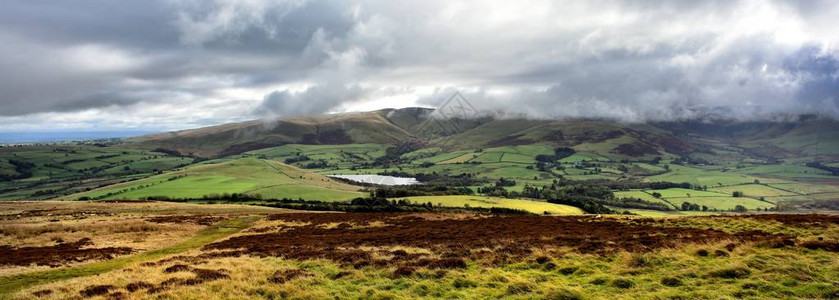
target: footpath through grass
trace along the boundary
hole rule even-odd
[[[150,251],[134,255],[98,262],[65,268],[0,277],[0,299],[8,299],[16,292],[24,288],[56,281],[99,274],[123,268],[129,264],[152,260],[174,254],[197,248],[238,232],[250,226],[259,217],[243,217],[231,220],[223,221],[201,231],[195,236],[184,242],[170,247]]]

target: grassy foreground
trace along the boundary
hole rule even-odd
[[[169,247],[120,258],[72,267],[10,276],[0,277],[0,299],[10,298],[16,291],[28,287],[66,279],[95,275],[123,268],[129,264],[152,260],[198,248],[204,245],[248,228],[258,217],[243,217],[220,222],[199,232],[196,236],[182,243]]]
[[[289,214],[268,217],[256,223],[257,231],[245,231],[215,245],[228,243],[243,252],[223,254],[228,248],[193,249],[177,256],[163,255],[146,264],[126,264],[142,260],[121,261],[83,275],[102,274],[94,277],[81,277],[33,286],[18,293],[19,297],[60,299],[96,296],[131,298],[182,299],[358,299],[464,298],[469,299],[743,299],[834,299],[838,296],[839,264],[835,250],[806,246],[808,242],[822,241],[833,246],[839,237],[836,217],[803,216],[693,217],[650,219],[643,218],[543,217],[532,216],[496,217],[444,214],[395,215],[391,214]],[[537,236],[555,234],[556,238],[504,241],[519,238],[522,234]],[[493,240],[496,246],[473,248],[482,240]],[[780,241],[773,235],[747,233],[755,230],[784,236]],[[585,247],[598,244],[598,236],[606,240],[602,247]],[[492,225],[484,232],[472,232],[485,225]],[[519,231],[522,226],[545,229]],[[452,239],[434,239],[438,235],[450,235]],[[746,236],[754,237],[753,241],[742,240]],[[404,225],[419,223],[414,229]],[[31,284],[48,282],[33,280]]]

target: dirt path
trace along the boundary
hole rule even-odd
[[[235,219],[223,221],[201,231],[197,235],[182,243],[169,247],[150,251],[134,255],[98,262],[71,267],[0,277],[0,299],[9,299],[19,290],[33,286],[51,282],[79,277],[95,275],[123,268],[127,265],[156,259],[166,256],[198,248],[238,232],[249,227],[258,217],[244,217]]]

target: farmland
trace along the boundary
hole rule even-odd
[[[0,199],[40,199],[66,195],[135,178],[140,178],[187,165],[193,162],[192,158],[172,156],[165,153],[122,147],[66,144],[39,146],[0,147],[0,174],[6,174],[17,179],[6,181],[0,181]],[[21,166],[14,166],[9,162],[18,162]]]
[[[84,197],[92,199],[134,199],[162,197],[190,199],[200,199],[213,194],[219,195],[237,193],[251,195],[260,195],[260,198],[276,198],[289,197],[328,201],[345,200],[364,195],[356,187],[335,181],[327,177],[273,161],[253,158],[244,158],[217,162],[209,162],[192,166],[182,170],[91,191],[71,196],[71,200]]]
[[[707,216],[657,219],[580,216],[552,217],[514,215],[502,216],[426,213],[400,214],[353,213],[345,214],[288,213],[277,209],[231,205],[203,205],[151,202],[125,203],[87,202],[17,202],[0,204],[5,212],[0,224],[9,251],[28,250],[14,257],[43,262],[48,256],[29,256],[33,249],[45,250],[57,243],[69,244],[89,236],[90,250],[103,251],[114,244],[128,248],[118,255],[55,261],[49,266],[16,265],[4,259],[0,285],[0,298],[69,298],[94,296],[140,298],[205,298],[209,297],[260,298],[279,296],[290,298],[458,298],[462,297],[559,298],[622,298],[686,296],[701,298],[755,297],[831,298],[836,292],[836,244],[839,240],[839,218],[815,215]],[[115,224],[122,224],[100,235],[92,233]],[[48,222],[55,217],[68,222]]]
[[[383,165],[377,163],[392,146],[380,144],[324,145],[287,144],[202,162],[165,153],[121,147],[66,144],[2,148],[0,153],[7,158],[0,161],[0,172],[14,177],[19,173],[9,160],[31,163],[32,177],[0,183],[4,199],[58,198],[65,199],[143,199],[151,197],[177,199],[197,199],[209,195],[239,194],[258,195],[265,199],[299,199],[325,201],[343,201],[367,195],[361,189],[335,181],[321,175],[340,174],[374,174],[397,171],[409,174],[432,173],[452,175],[473,174],[490,182],[501,178],[517,181],[516,185],[505,188],[513,192],[521,192],[525,185],[538,186],[549,185],[558,181],[622,180],[631,179],[647,182],[690,183],[695,189],[672,190],[615,191],[617,198],[630,197],[667,204],[679,211],[684,201],[720,211],[732,210],[739,205],[751,210],[765,210],[783,202],[803,200],[820,202],[839,196],[839,181],[825,171],[793,163],[774,164],[700,165],[667,163],[642,160],[616,160],[599,152],[579,151],[541,168],[536,157],[551,155],[552,146],[539,144],[480,148],[468,150],[445,150],[436,146],[401,153],[399,162]],[[659,193],[661,198],[650,197],[653,192]],[[740,192],[742,197],[731,197],[736,192]],[[458,207],[467,203],[453,202]]]

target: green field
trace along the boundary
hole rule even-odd
[[[651,202],[657,202],[666,204],[670,205],[671,203],[660,198],[657,198],[651,195],[652,191],[631,190],[633,191],[620,191],[614,192],[616,198],[635,198]]]
[[[774,204],[750,198],[742,197],[737,197],[723,196],[721,197],[702,197],[680,198],[674,198],[666,199],[679,207],[683,202],[687,202],[699,205],[700,206],[706,206],[710,209],[723,210],[733,210],[738,204],[750,210],[776,207]]]
[[[778,189],[767,185],[753,184],[747,184],[743,185],[722,187],[710,188],[709,190],[717,192],[731,195],[733,192],[738,191],[743,192],[745,196],[750,197],[756,198],[763,197],[768,197],[785,196],[796,195],[796,193],[791,192]]]
[[[77,199],[81,197],[88,197],[96,199],[136,199],[160,196],[197,199],[209,194],[234,193],[243,193],[251,195],[259,194],[264,198],[281,198],[329,201],[347,200],[364,195],[357,187],[338,182],[327,177],[270,160],[262,160],[254,158],[243,158],[217,163],[203,163],[178,171],[156,176],[141,180],[125,183],[71,196],[70,199]]]
[[[411,197],[403,198],[416,203],[425,203],[430,202],[434,205],[439,205],[445,207],[478,207],[486,208],[497,207],[525,210],[533,213],[540,214],[547,212],[551,214],[562,215],[570,215],[585,214],[581,209],[571,206],[521,199],[511,199],[495,197],[481,196],[454,195],[452,196],[429,196]]]
[[[710,210],[729,210],[734,209],[737,205],[741,205],[750,210],[759,209],[770,208],[775,206],[771,198],[767,198],[766,201],[760,201],[756,199],[747,197],[732,197],[731,193],[727,193],[712,191],[705,191],[677,188],[654,190],[646,190],[618,191],[614,193],[617,198],[636,198],[652,202],[658,202],[668,204],[672,206],[676,209],[680,209],[683,202],[707,206]],[[753,192],[762,190],[758,188],[748,189],[750,185],[742,186],[730,187],[736,190],[741,187],[745,190]],[[657,193],[661,194],[661,198],[654,197],[651,193]]]
[[[695,185],[712,187],[717,186],[724,186],[748,183],[752,183],[757,178],[748,175],[712,170],[701,169],[697,167],[692,167],[677,165],[670,165],[670,171],[667,173],[646,178],[647,181],[665,181],[678,183],[685,182]]]
[[[303,166],[314,161],[324,160],[328,164],[338,168],[347,169],[356,164],[372,162],[375,158],[383,156],[388,145],[374,144],[327,145],[314,145],[288,144],[282,146],[252,151],[244,153],[239,157],[254,157],[273,159],[280,161],[290,158],[294,158],[300,156],[308,157],[310,160],[293,163],[293,165],[299,166]]]
[[[43,199],[66,195],[130,179],[146,177],[156,173],[188,165],[193,162],[193,158],[170,156],[164,153],[114,146],[98,146],[83,144],[57,144],[10,147],[0,147],[0,175],[18,176],[22,175],[11,162],[13,161],[31,164],[28,170],[32,177],[0,182],[0,199]]]

